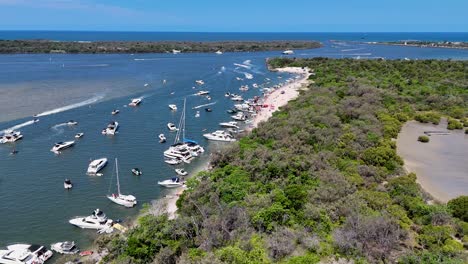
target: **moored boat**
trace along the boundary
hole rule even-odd
[[[70,224],[74,225],[83,229],[89,229],[108,230],[112,229],[112,225],[113,221],[110,219],[108,219],[104,212],[99,209],[95,209],[91,215],[84,217],[78,217],[70,219],[69,222]]]
[[[211,133],[203,134],[204,137],[209,140],[227,142],[232,142],[237,140],[230,135],[230,134],[223,130],[218,130],[216,131]]]
[[[134,168],[131,170],[132,172],[135,176],[139,176],[142,175],[142,171],[138,168]]]
[[[70,189],[74,186],[73,185],[70,179],[65,179],[64,184],[64,188],[66,189]]]
[[[168,106],[172,111],[176,111],[177,110],[177,106],[174,104],[169,104]]]
[[[51,151],[57,153],[61,151],[62,150],[72,147],[75,143],[75,141],[67,141],[63,142],[58,142],[52,147]]]
[[[92,174],[90,175],[96,174],[102,169],[106,166],[108,161],[107,158],[102,158],[98,159],[91,161],[88,167],[87,174]]]
[[[127,195],[121,194],[120,190],[120,186],[118,168],[118,161],[116,157],[115,162],[116,178],[117,192],[107,196],[108,199],[115,203],[129,208],[130,207],[134,207],[137,203],[136,197],[132,195]]]
[[[162,143],[166,142],[166,138],[164,134],[159,134],[158,139],[159,137],[159,142]]]
[[[140,105],[142,100],[141,98],[134,98],[134,100],[133,98],[129,104],[129,106],[130,106],[134,107]]]
[[[184,182],[181,181],[179,177],[173,177],[173,178],[166,180],[162,181],[158,181],[158,185],[168,188],[175,188],[180,187],[184,185]]]
[[[189,175],[187,174],[189,173],[182,168],[178,168],[180,169],[175,169],[175,171],[178,175],[183,176]]]
[[[176,126],[174,126],[176,125],[172,123],[168,123],[167,126],[168,128],[171,132],[176,131],[178,130]]]
[[[76,254],[80,251],[79,250],[74,241],[62,241],[64,242],[59,242],[51,244],[51,249],[61,254]]]
[[[79,139],[79,138],[83,137],[84,133],[80,132],[81,133],[77,133],[75,136],[75,138]]]

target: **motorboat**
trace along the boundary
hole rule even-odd
[[[184,144],[189,150],[191,152],[192,156],[197,156],[200,154],[204,153],[204,148],[194,141],[186,139],[185,138]]]
[[[239,124],[235,121],[232,121],[228,122],[223,122],[218,124],[222,127],[230,128],[234,128],[238,129],[240,127],[236,124]]]
[[[75,141],[67,141],[63,142],[57,142],[50,151],[57,153],[61,151],[62,150],[72,147],[75,143]]]
[[[168,106],[172,111],[176,111],[177,110],[177,106],[174,104],[169,104]]]
[[[180,178],[178,177],[173,177],[173,178],[166,180],[162,181],[158,181],[158,185],[168,188],[175,188],[180,187],[184,185],[184,182],[180,181]]]
[[[104,157],[105,158],[102,158],[91,161],[89,165],[87,170],[87,174],[92,174],[90,175],[96,174],[107,165],[108,159]]]
[[[78,124],[78,122],[73,120],[69,120],[66,124],[70,126],[73,126]]]
[[[198,111],[196,111],[195,117],[200,117],[200,112]]]
[[[113,221],[110,219],[108,219],[104,212],[99,209],[95,209],[91,215],[84,217],[77,217],[69,220],[69,223],[83,229],[92,229],[105,230],[112,229],[112,225]]]
[[[211,98],[208,94],[206,97],[207,100],[211,100]]]
[[[243,85],[238,89],[241,91],[248,91],[249,89],[248,85]]]
[[[241,81],[243,80],[243,78],[237,77],[236,76],[236,80]]]
[[[205,108],[205,111],[208,112],[212,112],[212,109],[210,108]]]
[[[175,158],[167,158],[169,159],[165,159],[164,162],[171,165],[176,165],[181,163],[182,161],[182,160]]]
[[[158,141],[161,143],[162,143],[166,142],[166,138],[164,134],[159,134],[159,136],[158,136],[160,140]]]
[[[187,174],[189,173],[182,168],[178,168],[180,169],[175,169],[175,171],[178,175],[183,176],[189,175]]]
[[[233,109],[229,109],[226,111],[230,114],[234,114],[240,111],[234,108]]]
[[[251,86],[254,88],[258,88],[260,86],[256,83],[255,83]]]
[[[121,112],[119,111],[121,110],[115,109],[111,112],[112,115],[116,115]]]
[[[137,168],[134,168],[131,170],[132,172],[135,176],[139,176],[143,174],[142,173],[141,170]]]
[[[204,83],[204,81],[202,80],[196,80],[195,82],[199,85],[203,85]]]
[[[224,54],[223,53],[223,52],[219,50],[215,52],[215,54],[220,55]]]
[[[284,55],[290,55],[294,54],[294,51],[292,50],[286,50],[281,53]]]
[[[200,96],[207,95],[211,92],[207,91],[205,91],[201,90],[203,91],[199,91],[195,94]]]
[[[8,143],[17,142],[15,141],[19,140],[23,138],[23,135],[18,131],[9,131],[9,132],[0,137],[0,142],[1,144]]]
[[[117,204],[120,205],[130,208],[130,207],[134,207],[137,203],[136,197],[132,195],[127,195],[121,194],[120,190],[120,186],[118,170],[118,161],[116,157],[115,161],[116,179],[117,188],[117,192],[107,196],[108,199]],[[137,171],[139,171],[138,168]]]
[[[75,136],[76,139],[78,139],[82,137],[83,137],[84,133],[80,132],[81,133],[77,133]]]
[[[18,152],[18,150],[14,149],[10,152],[10,155],[16,155]]]
[[[0,263],[9,264],[42,264],[52,257],[53,252],[49,250],[45,247],[40,245],[28,244],[15,244],[7,246],[7,250],[0,250]]]
[[[172,52],[174,54],[179,54],[182,52],[179,50],[173,49]]]
[[[181,143],[177,143],[173,145],[172,145],[165,151],[164,152],[164,157],[171,159],[179,159],[185,162],[186,163],[190,163],[193,158],[193,156],[191,152],[185,144]]]
[[[237,95],[232,97],[231,96],[231,100],[236,101],[243,101],[244,99],[243,100],[242,96]]]
[[[176,124],[170,123],[167,124],[168,129],[172,132],[173,131],[177,131],[178,130],[176,126],[174,125]]]
[[[111,121],[106,128],[102,130],[102,134],[105,135],[114,135],[116,134],[119,127],[119,123],[116,121]]]
[[[225,97],[230,97],[231,95],[231,93],[230,92],[226,92],[225,95]]]
[[[235,115],[231,116],[231,118],[237,121],[243,121],[247,120],[247,116],[242,113],[243,112],[239,112]]]
[[[134,98],[134,100],[133,98],[129,104],[129,106],[135,107],[139,105],[140,105],[140,104],[142,100],[141,98]]]
[[[73,185],[70,179],[65,179],[64,184],[64,188],[66,189],[70,189],[74,186]]]
[[[204,137],[209,140],[218,141],[229,142],[233,142],[237,140],[230,135],[230,134],[223,130],[218,130],[216,131],[211,133],[203,134]]]
[[[59,242],[51,244],[51,249],[61,254],[69,254],[69,255],[73,254],[77,254],[79,251],[79,250],[74,241],[62,241],[64,242]]]

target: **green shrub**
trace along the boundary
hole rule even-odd
[[[463,129],[463,125],[459,120],[451,118],[448,119],[448,124],[447,129],[451,130],[458,129]]]
[[[433,112],[426,112],[422,113],[419,113],[415,115],[414,119],[422,123],[429,123],[429,122],[437,125],[438,124],[439,124],[441,116],[440,115],[440,114]]]
[[[468,222],[468,196],[460,196],[456,198],[449,201],[447,205],[449,209],[453,216],[458,218],[466,222]]]
[[[418,141],[424,143],[430,142],[428,141],[430,140],[428,136],[427,136],[422,135],[418,137]]]

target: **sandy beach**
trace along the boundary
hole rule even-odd
[[[463,130],[454,130],[450,131],[446,129],[447,125],[446,119],[443,119],[439,125],[428,124],[424,124],[414,121],[407,122],[403,127],[397,139],[397,153],[404,159],[406,171],[416,173],[417,177],[417,182],[421,185],[423,189],[440,202],[446,202],[458,196],[468,194],[468,163],[465,162],[468,155],[468,136],[463,133]],[[422,143],[417,141],[418,136],[424,135],[424,131],[438,131],[450,133],[446,135],[439,135],[435,134],[431,135],[429,143]]]

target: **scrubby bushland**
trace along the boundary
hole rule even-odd
[[[147,216],[140,221],[140,225],[124,236],[113,238],[108,245],[110,255],[105,259],[107,263],[243,263],[336,263],[372,263],[467,263],[466,254],[461,243],[455,240],[468,241],[468,227],[464,212],[465,198],[455,200],[446,205],[427,203],[414,174],[405,174],[393,140],[405,121],[415,118],[415,113],[432,113],[427,122],[434,122],[439,114],[450,115],[454,109],[461,109],[466,113],[468,98],[468,62],[424,60],[413,61],[343,60],[316,58],[303,60],[275,59],[269,61],[270,66],[306,66],[314,70],[313,84],[298,97],[245,137],[222,152],[213,154],[211,171],[202,172],[195,178],[189,179],[188,188],[177,202],[179,210],[177,219],[169,221],[166,217]]]
[[[421,135],[423,136],[419,136],[418,138],[418,142],[419,141],[423,143],[426,143],[430,141],[429,137],[427,136]]]
[[[451,130],[458,129],[463,129],[464,126],[463,125],[459,120],[453,118],[449,118],[448,121],[447,129]]]

